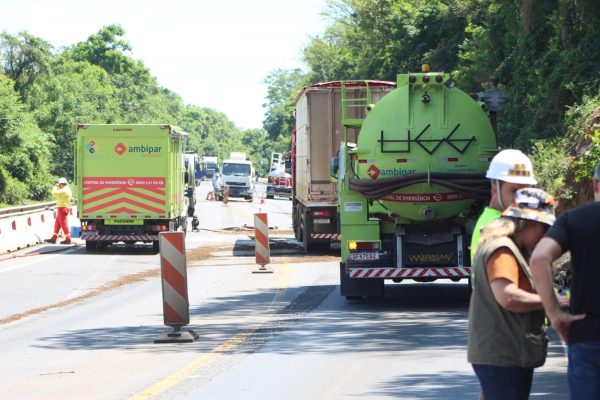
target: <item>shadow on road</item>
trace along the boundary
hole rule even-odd
[[[77,350],[117,349],[163,353],[180,351],[183,345],[187,351],[192,349],[201,353],[214,352],[218,346],[237,337],[245,337],[237,344],[226,349],[224,353],[250,354],[264,349],[266,344],[286,335],[282,346],[268,346],[268,352],[285,355],[304,354],[338,354],[363,352],[366,358],[372,353],[386,352],[386,357],[413,357],[417,349],[422,357],[430,358],[433,372],[429,374],[422,371],[399,371],[395,379],[375,384],[375,389],[356,396],[405,399],[477,399],[480,387],[474,374],[452,364],[437,365],[440,354],[445,363],[459,355],[461,364],[466,363],[468,304],[468,289],[466,285],[454,284],[410,284],[391,285],[387,290],[388,299],[380,300],[347,301],[339,295],[339,287],[334,285],[287,287],[284,297],[279,290],[254,291],[230,297],[216,297],[190,308],[191,326],[188,326],[201,336],[197,342],[186,344],[157,345],[152,342],[160,333],[168,331],[168,327],[158,325],[163,315],[156,315],[157,326],[125,326],[65,331],[59,334],[41,338],[34,346],[43,348]],[[531,398],[559,400],[567,398],[564,369],[536,371]],[[562,348],[553,334],[549,357],[562,357]],[[257,317],[265,314],[270,317],[266,320]]]

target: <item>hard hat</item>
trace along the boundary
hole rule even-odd
[[[512,183],[530,185],[534,185],[538,182],[534,179],[534,174],[532,164],[530,160],[525,154],[518,150],[512,149],[508,149],[500,152],[493,158],[485,177],[491,179],[496,179]]]
[[[58,179],[58,184],[66,184],[68,183],[66,178],[62,177]]]
[[[501,214],[504,216],[525,219],[543,223],[552,226],[556,219],[554,213],[554,207],[556,203],[554,198],[543,190],[535,188],[523,188],[515,191],[515,201]]]

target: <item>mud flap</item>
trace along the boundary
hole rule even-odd
[[[340,294],[349,299],[354,299],[364,297],[375,298],[384,296],[384,279],[353,279],[348,276],[345,267],[345,263],[340,263]]]

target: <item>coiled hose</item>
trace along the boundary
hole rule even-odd
[[[369,199],[377,199],[395,191],[416,184],[430,182],[447,188],[459,193],[464,194],[471,198],[484,200],[489,198],[490,184],[489,180],[485,178],[485,174],[469,173],[453,173],[433,172],[429,174],[425,173],[419,173],[410,175],[372,180],[353,178],[349,178],[349,185],[350,189],[357,191]]]

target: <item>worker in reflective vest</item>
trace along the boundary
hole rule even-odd
[[[67,220],[71,209],[72,193],[68,185],[66,178],[60,178],[52,190],[52,195],[55,199],[57,203],[57,213],[55,221],[54,230],[52,238],[45,241],[49,243],[56,243],[60,230],[62,230],[65,236],[65,240],[61,241],[60,244],[71,244],[71,240],[70,231]]]

